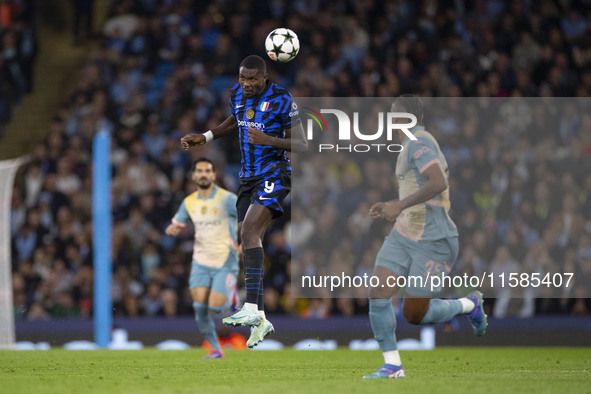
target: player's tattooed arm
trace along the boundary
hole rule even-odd
[[[304,135],[303,127],[299,125],[294,128],[286,129],[285,138],[275,138],[257,129],[250,127],[248,128],[249,138],[249,143],[255,145],[266,145],[287,151],[302,151],[306,150],[308,145]]]
[[[212,135],[213,139],[221,138],[237,130],[237,124],[236,119],[234,115],[230,115],[228,118],[217,127],[211,130]],[[204,134],[190,133],[181,138],[181,144],[184,150],[187,150],[194,146],[201,145],[205,144],[207,142]]]

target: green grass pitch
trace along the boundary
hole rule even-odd
[[[276,393],[313,393],[334,394],[378,392],[418,393],[591,393],[591,348],[438,348],[432,351],[402,351],[401,355],[407,376],[404,380],[361,380],[362,375],[370,373],[382,364],[379,351],[352,351],[345,349],[334,351],[227,351],[225,359],[203,360],[204,350],[166,351],[151,349],[136,351],[70,351],[62,350],[38,351],[0,351],[0,392],[7,393]]]

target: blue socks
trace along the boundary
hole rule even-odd
[[[384,352],[397,350],[397,346],[395,333],[396,325],[396,318],[391,298],[386,299],[369,299],[369,316],[371,325],[375,338],[378,342],[383,353]]]
[[[264,305],[263,282],[263,275],[261,275],[260,288],[259,287],[258,303],[257,301],[259,311],[264,311]]]
[[[253,248],[244,250],[244,275],[246,294],[245,302],[251,304],[258,305],[259,294],[263,293],[262,292],[263,267],[264,259],[264,253],[263,248],[259,247],[260,248]]]
[[[216,333],[215,324],[213,320],[210,316],[207,304],[203,303],[194,302],[193,305],[195,312],[195,319],[198,327],[200,331],[204,336],[214,350],[222,350]]]
[[[463,309],[462,303],[455,299],[446,300],[438,299],[431,299],[429,305],[428,311],[424,316],[420,323],[422,325],[435,324],[448,321],[455,316],[462,313]]]

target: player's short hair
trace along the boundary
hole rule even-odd
[[[421,98],[413,94],[404,94],[396,98],[394,102],[398,110],[403,110],[416,116],[419,122],[423,116],[423,102]]]
[[[266,72],[266,64],[264,60],[260,57],[256,55],[250,55],[245,58],[244,58],[240,64],[240,68],[245,67],[243,68],[250,69],[254,69],[263,73],[264,75]]]
[[[214,170],[215,172],[215,165],[213,161],[205,157],[200,157],[202,158],[199,158],[193,162],[193,164],[192,168],[194,172],[197,164],[202,162],[206,162],[211,164],[213,172]]]

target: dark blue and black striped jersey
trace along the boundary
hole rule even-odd
[[[297,105],[287,90],[267,80],[267,86],[260,96],[247,98],[243,95],[241,86],[237,83],[231,90],[229,99],[232,112],[236,118],[239,130],[242,167],[240,173],[240,179],[263,176],[276,170],[279,165],[283,165],[290,171],[289,161],[284,150],[268,146],[248,144],[248,127],[251,126],[264,132],[276,138],[284,138],[286,129],[297,126],[300,122]]]

